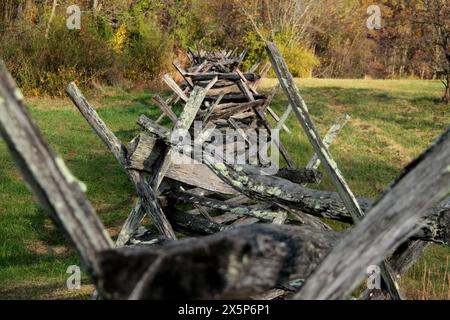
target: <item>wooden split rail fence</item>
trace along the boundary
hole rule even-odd
[[[239,298],[272,299],[277,297],[300,299],[345,299],[365,277],[368,265],[379,265],[382,279],[382,289],[366,290],[359,299],[404,298],[396,280],[415,261],[430,241],[449,245],[450,201],[445,201],[450,189],[450,127],[422,155],[405,168],[376,200],[357,198],[346,182],[328,148],[350,117],[344,114],[322,139],[309,114],[307,107],[278,49],[270,42],[266,49],[271,63],[261,67],[258,63],[245,72],[240,70],[246,51],[236,56],[236,50],[211,53],[189,50],[191,65],[183,68],[176,60],[174,66],[183,82],[179,83],[167,74],[162,78],[174,93],[168,100],[154,95],[153,101],[163,113],[156,122],[143,115],[136,121],[144,131],[127,144],[120,141],[99,116],[73,82],[65,90],[75,105],[121,166],[133,185],[138,199],[115,242],[109,236],[84,193],[82,185],[49,148],[27,110],[19,90],[4,66],[0,65],[0,132],[24,177],[42,206],[73,243],[87,272],[103,299],[210,299]],[[254,164],[235,164],[220,155],[213,157],[204,146],[210,141],[213,130],[234,129],[242,139],[245,151],[252,146],[246,132],[250,129],[279,129],[291,132],[285,122],[291,113],[297,117],[315,152],[304,169],[296,167],[282,143],[276,145],[287,165],[271,175],[264,174],[264,156],[258,153]],[[201,161],[191,159],[194,144],[184,144],[186,153],[179,154],[180,143],[172,138],[175,131],[193,132],[195,120],[203,124],[195,142],[200,145]],[[290,102],[280,117],[269,107],[280,86]],[[261,81],[272,66],[280,82],[266,94],[258,92]],[[319,165],[335,185],[336,192],[314,190],[311,185],[320,182]],[[333,231],[321,217],[354,224],[352,228],[340,233]],[[141,222],[147,215],[158,231],[142,229]],[[171,129],[160,124],[164,116],[174,123]],[[179,204],[190,204],[193,209],[181,211]],[[179,116],[173,111],[176,104],[183,106]],[[172,161],[177,156],[191,161]],[[272,126],[267,116],[272,117],[277,124]]]

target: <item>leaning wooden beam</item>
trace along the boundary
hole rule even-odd
[[[307,281],[295,298],[300,299],[340,299],[345,298],[363,277],[368,266],[380,263],[389,253],[400,245],[417,230],[417,225],[426,214],[429,207],[449,194],[450,188],[450,126],[432,145],[427,151],[405,168],[398,178],[387,188],[361,222],[354,227],[335,247]]]
[[[292,106],[289,104],[287,109],[279,120],[277,120],[274,118],[277,122],[278,121],[276,126],[275,129],[280,130],[283,128],[287,133],[291,133],[290,129],[284,124],[292,111]],[[269,111],[273,109],[268,108],[268,112]]]
[[[281,85],[301,124],[308,137],[310,142],[322,163],[325,169],[352,216],[355,221],[359,221],[363,214],[352,192],[348,186],[336,163],[324,144],[312,120],[309,115],[307,106],[294,82],[294,80],[285,62],[280,53],[274,44],[270,43],[266,46],[269,57],[277,75]]]
[[[285,62],[277,48],[273,43],[269,43],[266,48],[271,62],[282,87],[300,122],[310,142],[322,163],[324,168],[355,222],[357,222],[362,218],[364,214],[359,205],[353,193],[344,178],[336,163],[323,142],[317,129],[310,116],[305,102],[301,96],[292,76]],[[398,286],[392,276],[384,271],[389,269],[382,266],[383,271],[382,276],[390,291],[390,295],[396,299],[401,299],[401,294],[397,288]]]
[[[266,100],[264,104],[261,109],[264,113],[265,113],[267,109],[271,104],[280,87],[280,85],[278,84],[274,86],[269,93],[266,98]]]
[[[128,176],[135,186],[137,194],[141,200],[139,208],[148,214],[159,230],[163,235],[171,239],[176,239],[175,234],[158,203],[154,192],[142,173],[134,170],[126,170],[127,162],[123,155],[128,153],[127,149],[107,126],[94,110],[75,84],[71,82],[65,90],[75,105],[80,111],[91,127],[108,147],[126,172]],[[120,239],[130,236],[135,231],[128,228],[136,224],[128,219],[122,229]],[[131,212],[130,216],[134,216],[135,209]]]
[[[418,260],[424,251],[429,245],[431,243],[421,240],[416,240],[412,239],[404,243],[399,247],[395,251],[389,259],[389,263],[392,268],[394,273],[399,276],[407,272],[412,265]],[[382,300],[386,299],[383,290],[377,289],[367,289],[360,295],[359,299],[370,300]],[[447,210],[450,215],[450,197],[440,204],[440,206],[443,210]],[[447,221],[447,230],[450,229],[450,218]],[[447,231],[447,234],[450,234],[450,232]]]
[[[258,224],[249,226],[237,227],[228,231],[199,239],[187,239],[169,243],[158,247],[142,248],[123,248],[104,251],[99,254],[102,284],[109,297],[120,299],[228,299],[246,298],[296,279],[304,279],[309,275],[328,252],[339,236],[332,232],[324,232],[308,226],[295,227],[291,226],[278,226],[267,224]]]
[[[257,61],[254,65],[252,65],[250,69],[249,68],[248,73],[252,73],[256,72],[256,71],[261,64],[261,61]]]
[[[343,116],[336,120],[335,124],[329,129],[323,140],[324,145],[328,148],[330,147],[336,137],[350,119],[350,115],[344,114]],[[321,162],[316,152],[312,158],[311,158],[306,167],[310,169],[316,169],[316,171],[319,167]]]
[[[270,138],[272,135],[272,125],[270,124],[261,108],[257,107],[255,108],[254,109],[255,113],[258,119],[261,123],[266,129]],[[295,167],[295,165],[290,156],[286,148],[279,138],[275,140],[275,144],[279,150],[289,167]]]
[[[173,123],[176,123],[178,119],[178,118],[174,112],[173,112],[171,107],[167,104],[165,100],[160,97],[159,95],[154,95],[156,96],[153,96],[152,100],[163,112]]]
[[[199,87],[194,87],[190,97],[185,106],[183,111],[174,127],[174,132],[181,132],[186,131],[190,128],[207,93],[207,89]],[[171,146],[167,150],[160,168],[156,174],[153,180],[152,185],[154,190],[157,190],[159,186],[167,172],[170,166],[171,162],[171,158],[174,152]]]
[[[172,64],[177,70],[189,86],[192,88],[194,87],[194,85],[191,79],[187,77],[186,76],[187,71],[183,69],[178,60],[174,60]]]
[[[163,77],[163,81],[172,89],[175,94],[185,102],[189,101],[188,100],[188,98],[184,91],[180,88],[178,84],[174,81],[170,75],[166,74]]]
[[[45,141],[40,131],[32,119],[24,103],[22,94],[4,65],[0,61],[0,134],[5,140],[8,147],[24,178],[30,187],[39,203],[48,213],[54,222],[63,229],[66,234],[73,243],[90,277],[97,273],[98,259],[96,252],[112,248],[113,244],[103,225],[95,213],[94,209],[85,194],[85,186],[74,177],[61,158],[54,155]]]
[[[221,92],[215,102],[207,109],[205,114],[202,120],[203,124],[207,123],[212,113],[213,113],[220,103],[225,95],[225,92]]]
[[[262,79],[266,77],[271,68],[271,64],[269,63],[267,63],[263,68],[260,73],[258,79],[257,78],[251,86],[253,90],[254,89],[256,90],[262,81]]]

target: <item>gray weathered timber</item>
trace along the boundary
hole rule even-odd
[[[285,119],[282,123],[280,117],[276,114],[274,110],[269,106],[267,109],[267,111],[271,116],[277,123],[276,129],[277,128],[279,123],[282,126],[279,129],[283,128],[287,133],[291,133],[290,129],[284,124]],[[285,112],[286,115],[287,113],[286,119],[287,117],[291,111],[290,108],[292,108],[292,106],[288,105],[288,107]]]
[[[205,97],[207,92],[207,89],[199,87],[194,87],[190,97],[187,102],[185,106],[183,111],[174,127],[173,132],[178,132],[182,133],[182,131],[186,132],[190,128]],[[171,163],[171,158],[173,154],[174,150],[170,147],[165,153],[165,157],[161,166],[157,172],[152,184],[153,189],[156,190],[160,187],[159,186],[167,172]]]
[[[272,126],[267,119],[264,113],[260,107],[255,107],[254,110],[256,115],[258,119],[261,123],[266,129],[270,138],[272,135]],[[278,139],[274,141],[281,154],[290,168],[295,167],[295,165],[290,156],[286,148],[279,138]]]
[[[173,192],[167,196],[172,197],[173,198],[211,208],[243,216],[248,216],[252,217],[257,218],[262,221],[271,222],[280,215],[280,211],[275,211],[267,209],[252,208],[248,206],[238,205],[233,204],[218,200],[197,195],[186,192]]]
[[[60,226],[74,245],[90,277],[97,272],[98,261],[95,252],[114,247],[113,243],[101,222],[96,215],[94,209],[85,194],[85,186],[74,177],[61,158],[55,155],[50,149],[38,128],[33,121],[24,103],[22,94],[4,65],[0,61],[0,134],[4,139],[17,165],[40,205],[45,209],[55,223]]]
[[[265,113],[268,107],[269,107],[278,91],[281,85],[277,84],[271,90],[267,96],[266,99],[265,103],[262,105],[261,110]]]
[[[104,251],[99,254],[103,290],[109,293],[109,297],[121,299],[205,299],[246,298],[296,279],[304,279],[309,275],[328,252],[338,237],[334,232],[325,232],[306,226],[299,227],[256,224],[249,226],[237,227],[221,233],[205,237],[200,241],[196,239],[189,239],[172,242],[162,246],[146,248],[124,248]]]
[[[420,219],[424,217],[431,206],[449,194],[450,190],[450,126],[432,145],[427,151],[405,168],[398,178],[388,187],[359,224],[354,227],[334,248],[309,279],[295,298],[300,299],[344,299],[358,283],[364,275],[367,267],[372,264],[376,264],[383,260],[389,253],[400,245],[417,230]]]
[[[404,243],[398,247],[389,259],[389,262],[392,268],[394,273],[399,276],[407,272],[410,268],[420,257],[424,251],[429,245],[431,243],[421,240],[409,240]],[[382,300],[386,298],[384,294],[383,290],[373,289],[367,289],[360,295],[359,299]],[[450,211],[450,197],[439,204],[441,209]],[[448,219],[446,225],[447,225],[447,229],[446,233],[449,234],[448,229],[450,229],[450,219]],[[450,244],[448,240],[446,244]],[[446,239],[449,239],[448,235]]]
[[[191,214],[179,211],[175,208],[171,206],[168,211],[168,218],[175,230],[183,232],[198,235],[211,235],[226,230],[228,227],[219,223],[202,218]]]
[[[235,190],[225,183],[212,172],[207,166],[192,159],[184,155],[176,155],[179,157],[181,164],[177,164],[171,163],[165,177],[178,181],[207,190],[224,194],[236,194]],[[133,140],[136,146],[130,149],[128,160],[128,167],[132,169],[151,173],[150,172],[154,171],[154,162],[158,160],[161,154],[163,154],[163,149],[154,137],[146,134],[141,134]],[[152,121],[145,116],[141,116],[138,121],[138,124],[149,131],[155,130],[159,130]],[[165,132],[169,133],[171,131],[163,131]]]
[[[284,129],[287,133],[291,133],[290,129],[285,125],[285,123],[292,111],[292,107],[289,103],[288,107],[279,120],[276,121],[278,121],[276,126],[275,127],[276,130],[279,130]],[[269,111],[273,109],[268,108],[268,112]]]
[[[126,160],[127,149],[122,143],[106,125],[101,119],[98,115],[96,111],[91,107],[89,103],[78,88],[74,82],[72,82],[67,86],[66,91],[69,97],[80,112],[91,127],[105,144],[108,148],[122,167],[125,168]]]
[[[159,95],[155,95],[152,99],[153,101],[173,123],[176,123],[178,119],[176,115],[172,110],[170,106],[166,103],[164,99],[162,99]]]
[[[219,73],[215,72],[205,73],[191,73],[187,72],[186,76],[191,78],[194,81],[211,80],[216,77],[219,77],[219,79],[223,79],[235,81],[241,80],[238,74],[234,72],[230,73]],[[256,75],[252,73],[245,73],[244,76],[247,81],[251,81],[251,82],[255,81],[259,79],[259,76]]]
[[[335,124],[329,129],[323,140],[324,145],[325,145],[328,149],[339,133],[347,123],[350,119],[350,115],[344,114],[343,116],[336,120]],[[312,158],[311,158],[306,167],[307,168],[312,169],[316,169],[316,171],[319,167],[321,162],[316,152]]]
[[[188,100],[188,98],[183,89],[180,88],[178,84],[174,81],[170,75],[166,74],[163,77],[163,81],[170,87],[177,96],[185,102],[189,101]]]
[[[194,87],[194,85],[192,81],[189,77],[186,77],[186,73],[187,73],[181,65],[179,61],[178,60],[174,60],[172,64],[180,74],[189,86],[192,88]]]
[[[301,95],[285,62],[277,48],[273,43],[269,43],[266,48],[271,62],[281,85],[301,124],[312,146],[322,163],[324,168],[356,224],[364,215],[353,193],[344,178],[335,161],[324,144],[318,131],[310,117],[307,106]],[[391,275],[385,272],[388,268],[381,266],[383,279],[387,285],[390,295],[396,299],[401,299],[401,294],[395,281]]]
[[[139,207],[140,211],[148,214],[155,223],[157,227],[163,235],[171,239],[176,239],[175,234],[157,201],[154,192],[143,174],[134,170],[126,170],[127,162],[126,155],[128,152],[126,148],[107,126],[90,105],[86,99],[74,83],[70,83],[66,89],[67,93],[75,105],[80,111],[91,127],[104,142],[125,170],[128,176],[135,186],[137,194],[141,200]],[[119,237],[122,240],[135,231],[127,228],[136,225],[136,221],[131,221],[128,218],[123,228]],[[135,208],[129,215],[135,217],[137,209]],[[143,219],[140,217],[139,222]]]
[[[256,63],[252,65],[250,69],[249,68],[248,73],[255,73],[259,66],[261,65],[261,61],[257,61]]]
[[[285,62],[280,53],[274,44],[270,43],[267,46],[267,51],[273,67],[276,73],[282,87],[299,120],[299,121],[308,137],[310,142],[322,163],[326,171],[330,177],[337,190],[352,216],[355,222],[360,220],[363,214],[354,196],[337,166],[334,160],[324,144],[312,120],[309,115],[307,106],[303,99]]]
[[[204,124],[208,122],[209,118],[211,115],[213,113],[220,103],[225,95],[225,92],[222,91],[219,95],[217,99],[215,101],[207,110],[204,116],[202,121],[203,123]]]
[[[321,179],[322,179],[322,175],[319,171],[311,169],[301,168],[296,169],[290,168],[280,168],[276,174],[276,176],[290,181],[297,184],[312,183],[320,183]]]
[[[271,64],[270,63],[266,63],[266,64],[262,69],[259,75],[259,78],[255,80],[253,84],[251,85],[253,89],[255,89],[256,90],[262,81],[262,79],[266,77],[271,68]]]
[[[266,101],[263,99],[259,99],[254,101],[245,103],[229,103],[218,105],[215,109],[214,113],[211,114],[209,118],[211,120],[223,119],[227,119],[232,116],[238,113],[243,112],[250,110],[255,107],[262,105]]]

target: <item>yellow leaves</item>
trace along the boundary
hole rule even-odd
[[[113,38],[112,39],[112,45],[113,49],[117,52],[121,52],[123,49],[126,38],[126,29],[125,24],[121,24],[120,26],[114,34]]]

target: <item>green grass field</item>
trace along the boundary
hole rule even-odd
[[[297,81],[320,132],[324,133],[343,112],[353,117],[330,149],[352,189],[358,196],[375,197],[399,172],[403,167],[423,150],[450,122],[450,107],[438,101],[442,90],[440,82],[428,81],[323,80],[303,79]],[[67,266],[79,263],[73,251],[61,234],[36,204],[9,155],[4,143],[0,140],[0,299],[25,299],[88,298],[93,290],[85,276],[82,289],[74,291],[66,290]],[[134,199],[132,186],[119,166],[68,99],[32,98],[27,101],[33,116],[52,148],[61,155],[75,175],[88,186],[87,195],[111,234],[115,236],[132,207]],[[89,97],[103,119],[123,141],[130,141],[140,130],[135,123],[139,115],[145,114],[154,119],[159,116],[158,108],[149,105],[152,92],[129,92],[119,89],[107,88],[100,96]],[[450,299],[449,259],[450,248],[432,244],[420,260],[401,281],[401,285],[410,299]],[[281,133],[281,138],[298,166],[304,166],[314,153],[293,114],[287,123],[292,130],[292,134]],[[287,100],[280,92],[275,99],[274,108],[280,115],[287,104]],[[317,188],[334,190],[329,180],[325,179]],[[267,89],[275,84],[275,80],[266,80],[262,86]]]

